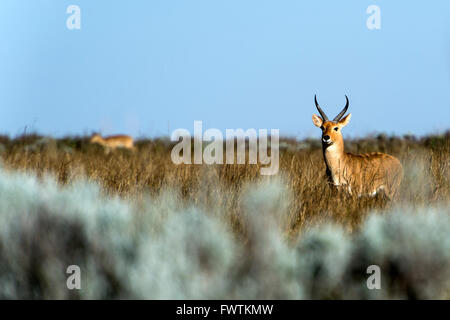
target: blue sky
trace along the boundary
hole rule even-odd
[[[427,2],[364,0],[342,1],[186,0],[182,1],[22,0],[1,0],[0,8],[0,133],[15,135],[27,129],[50,135],[85,134],[100,130],[103,134],[127,133],[136,137],[165,135],[177,128],[185,128],[193,132],[193,120],[202,120],[204,128],[280,129],[281,135],[303,137],[320,135],[310,119],[315,111],[313,97],[316,92],[320,103],[332,118],[345,104],[345,93],[349,96],[352,119],[344,134],[350,136],[361,136],[377,132],[399,135],[409,133],[420,135],[443,132],[450,127],[450,1],[435,1]],[[374,4],[381,8],[381,30],[370,30],[366,27],[367,7]],[[66,8],[73,3],[81,8],[81,30],[68,30]]]

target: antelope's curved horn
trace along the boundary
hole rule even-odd
[[[349,104],[349,101],[347,95],[345,95],[346,99],[346,104],[344,108],[333,120],[334,121],[339,121],[343,116],[346,112],[348,108]]]
[[[317,101],[316,96],[316,94],[314,98],[315,100],[315,104],[318,111],[322,117],[324,121],[328,121],[329,120],[325,113],[320,107]]]

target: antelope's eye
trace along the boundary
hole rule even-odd
[[[324,130],[324,127],[322,126],[319,128],[322,130]]]
[[[337,131],[338,131],[339,128],[338,127],[334,127],[334,130]]]

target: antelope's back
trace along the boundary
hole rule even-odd
[[[133,148],[133,140],[130,136],[122,135],[117,135],[113,136],[110,136],[104,139],[106,143],[109,147],[115,148],[120,147],[129,148]]]
[[[357,182],[361,186],[365,186],[366,191],[372,191],[380,186],[382,186],[389,189],[389,193],[396,191],[402,180],[403,176],[403,168],[399,160],[395,157],[385,153],[373,152],[374,153],[356,154],[347,153],[347,157],[350,159],[350,170],[355,182]]]

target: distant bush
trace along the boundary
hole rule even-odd
[[[177,192],[168,190],[155,197],[146,197],[139,201],[126,200],[102,194],[100,187],[92,182],[77,180],[61,188],[52,177],[37,178],[30,174],[5,172],[0,170],[0,298],[17,299],[92,299],[140,298],[159,299],[207,299],[398,298],[449,298],[450,288],[450,212],[448,207],[412,210],[405,208],[396,208],[387,213],[373,212],[359,230],[350,235],[339,225],[323,224],[305,229],[298,238],[291,242],[286,236],[284,224],[289,221],[289,207],[293,198],[286,181],[278,180],[249,184],[237,193],[245,238],[238,237],[226,222],[227,216],[219,206],[216,210],[206,211],[190,202],[181,201]],[[81,290],[68,290],[66,286],[66,267],[77,264],[81,269]],[[368,265],[377,264],[381,269],[381,290],[369,290],[366,285]]]

